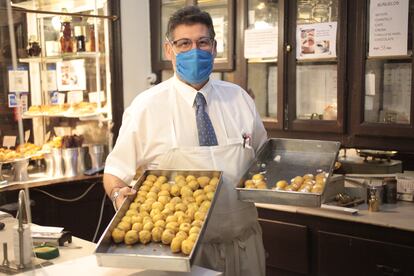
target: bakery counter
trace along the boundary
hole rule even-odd
[[[54,177],[50,177],[43,173],[30,173],[28,181],[22,181],[18,182],[14,181],[9,181],[5,184],[0,184],[0,192],[18,190],[28,188],[33,188],[47,186],[60,184],[65,183],[87,181],[101,181],[104,174],[98,174],[90,176],[83,175],[79,175],[72,177],[62,177],[58,178]]]
[[[222,275],[222,273],[193,265],[190,273],[180,273],[157,271],[149,271],[137,269],[130,269],[103,267],[99,267],[94,253],[96,244],[73,236],[72,243],[67,243],[63,246],[58,247],[60,255],[56,258],[51,260],[46,261],[33,257],[32,266],[18,273],[14,271],[13,275],[84,275],[86,271],[91,275],[122,275],[159,276],[163,275],[180,276],[217,276]],[[11,266],[14,267],[13,232],[13,226],[17,225],[17,220],[11,217],[1,217],[0,213],[0,220],[6,225],[4,229],[0,231],[0,239],[2,243],[8,243],[8,260],[12,263]],[[0,275],[9,275],[0,265]],[[3,251],[0,251],[0,260],[4,260]]]
[[[383,227],[392,228],[414,232],[414,203],[400,201],[396,204],[382,204],[379,212],[369,212],[367,204],[362,204],[354,208],[358,210],[357,214],[352,214],[345,212],[326,209],[322,207],[320,208],[312,208],[291,206],[271,204],[261,204],[257,203],[256,207],[261,208],[286,212],[289,213],[296,213],[318,217],[322,217],[334,219],[359,223],[369,224]]]

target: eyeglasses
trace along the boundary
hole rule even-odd
[[[205,50],[211,50],[213,46],[214,41],[215,40],[209,37],[202,37],[195,41],[190,40],[192,39],[184,38],[173,41],[171,41],[167,38],[166,38],[168,42],[174,46],[178,52],[185,52],[191,50],[193,45],[193,42],[195,42],[198,49]]]

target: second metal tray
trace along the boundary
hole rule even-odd
[[[311,193],[271,190],[277,181],[282,180],[290,181],[294,177],[310,173],[314,174],[319,170],[327,173],[328,175],[326,182],[328,187],[340,145],[340,142],[309,140],[272,138],[268,140],[260,150],[255,161],[251,165],[240,181],[236,188],[239,200],[261,203],[265,203],[314,207],[320,207],[326,187],[322,193]],[[264,174],[267,184],[268,189],[250,189],[244,188],[244,184],[245,180],[250,179],[253,175],[258,173]]]

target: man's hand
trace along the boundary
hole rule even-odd
[[[111,200],[115,199],[114,206],[117,210],[120,208],[124,200],[129,196],[133,196],[137,193],[136,192],[135,190],[129,187],[119,178],[113,175],[109,174],[104,174],[103,180],[104,186],[106,193]]]
[[[116,210],[118,210],[122,205],[122,204],[127,197],[129,196],[133,196],[136,194],[136,190],[133,189],[127,186],[120,188],[114,188],[114,191],[112,195],[110,196],[113,196],[115,192],[118,192],[119,194],[116,199],[115,202]]]

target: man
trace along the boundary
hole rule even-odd
[[[202,245],[197,255],[196,263],[202,266],[223,272],[227,275],[265,275],[264,254],[260,227],[257,221],[257,210],[253,204],[239,201],[234,188],[254,157],[256,150],[266,141],[267,135],[253,101],[243,89],[236,85],[227,82],[211,80],[209,77],[212,71],[216,48],[215,34],[210,15],[196,7],[190,6],[177,11],[169,20],[165,46],[166,57],[173,63],[174,77],[138,95],[125,111],[118,139],[106,162],[104,184],[106,192],[119,208],[125,197],[136,192],[126,186],[134,176],[136,168],[157,169],[200,170],[204,169],[224,171],[223,183],[210,219]]]

